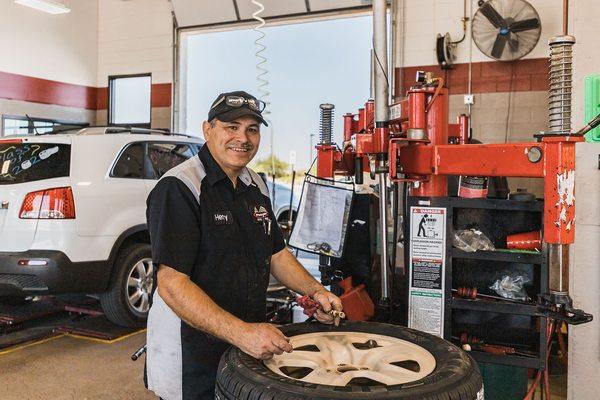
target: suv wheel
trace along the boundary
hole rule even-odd
[[[149,244],[134,244],[121,250],[115,262],[111,284],[108,291],[100,295],[100,299],[103,310],[109,320],[121,326],[134,327],[141,327],[146,323],[149,307],[149,300],[154,284],[154,270],[151,257],[151,248]]]

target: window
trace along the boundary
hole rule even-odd
[[[159,178],[170,169],[178,165],[184,161],[197,154],[198,150],[197,146],[192,144],[191,145],[180,143],[148,143],[148,156],[152,165],[155,174],[155,178]]]
[[[113,169],[111,176],[121,178],[144,179],[145,164],[147,163],[145,155],[145,143],[139,142],[130,145],[122,152]]]
[[[41,134],[50,132],[57,126],[67,125],[78,126],[88,126],[88,123],[80,123],[69,121],[64,121],[49,119],[21,116],[3,116],[2,121],[3,130],[2,131],[2,136],[26,135],[29,134]]]
[[[110,125],[122,125],[146,127],[150,127],[151,117],[151,75],[126,76],[109,77],[109,98],[108,121]]]
[[[137,142],[129,145],[124,149],[116,162],[110,177],[137,179],[157,179],[170,169],[178,165],[184,161],[197,154],[201,146],[193,143],[151,142]]]
[[[71,145],[66,144],[44,143],[9,143],[7,144],[0,144],[0,185],[22,183],[69,176],[70,167]]]

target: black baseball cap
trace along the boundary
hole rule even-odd
[[[244,91],[232,91],[234,92],[220,93],[211,105],[208,115],[208,121],[212,121],[215,118],[223,122],[229,122],[244,116],[253,116],[266,126],[269,126],[262,115],[261,110],[250,107],[248,103],[245,102],[239,106],[232,106],[225,101],[227,97],[232,96],[242,97],[247,100],[253,100],[258,104],[260,101],[253,96]]]

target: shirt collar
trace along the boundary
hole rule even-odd
[[[208,182],[212,185],[224,179],[228,179],[226,174],[218,164],[210,152],[207,145],[203,145],[198,154],[198,155],[205,169]],[[239,179],[244,185],[249,186],[252,184],[252,179],[250,173],[246,167],[240,172]]]

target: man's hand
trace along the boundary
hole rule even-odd
[[[285,352],[292,352],[293,349],[287,337],[278,329],[271,324],[263,323],[251,323],[246,326],[235,345],[240,348],[243,352],[255,358],[264,360],[271,359],[275,353],[279,355]]]
[[[327,324],[333,324],[335,321],[335,317],[329,313],[332,310],[342,311],[342,303],[340,299],[332,293],[324,289],[316,291],[312,296],[313,300],[320,304],[322,308],[317,310],[314,316],[319,322]]]

